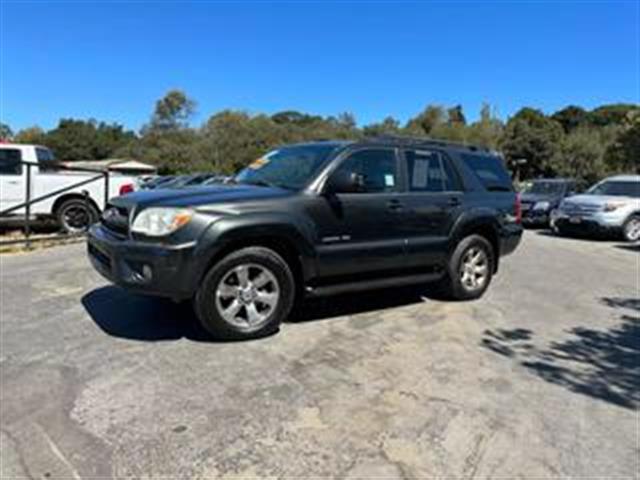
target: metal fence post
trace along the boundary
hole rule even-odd
[[[104,173],[104,201],[103,210],[106,208],[108,201],[110,197],[109,192],[109,172],[107,169]]]
[[[30,224],[31,202],[31,164],[27,163],[26,180],[26,190],[25,195],[26,195],[25,218],[25,230],[26,248],[29,249],[31,245],[30,244],[30,235],[31,231]]]

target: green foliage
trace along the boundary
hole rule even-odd
[[[588,113],[588,120],[591,125],[599,127],[610,125],[620,125],[626,122],[629,115],[633,115],[634,112],[640,111],[640,106],[632,104],[612,104],[600,106]]]
[[[615,127],[608,127],[601,129],[588,126],[583,126],[573,130],[561,139],[559,146],[550,162],[550,167],[555,174],[560,176],[583,179],[588,183],[593,183],[607,174],[609,169],[605,161],[605,153],[615,137]]]
[[[501,149],[510,165],[515,166],[525,162],[519,169],[524,178],[542,175],[552,175],[554,170],[550,160],[557,154],[563,135],[563,130],[559,123],[546,116],[539,110],[526,107],[518,111],[506,124],[500,144]]]
[[[640,173],[640,110],[635,110],[628,113],[622,126],[620,134],[609,145],[607,152],[606,152],[608,163],[615,171],[634,173]]]
[[[603,105],[591,111],[575,106],[568,106],[548,116],[538,110],[524,107],[503,124],[488,104],[483,104],[478,120],[469,123],[461,105],[450,106],[429,105],[402,126],[398,120],[388,115],[383,121],[359,128],[353,113],[346,112],[329,118],[288,109],[268,116],[227,109],[214,114],[199,128],[191,128],[188,123],[197,104],[180,90],[172,90],[156,102],[149,124],[144,126],[138,135],[116,124],[69,119],[62,119],[56,128],[47,132],[35,126],[22,130],[13,137],[16,142],[48,145],[60,160],[90,160],[111,157],[136,159],[156,165],[161,173],[182,173],[194,171],[213,171],[230,174],[242,168],[271,149],[285,144],[325,139],[351,139],[387,135],[413,135],[482,146],[503,154],[514,172],[523,178],[547,175],[573,176],[591,182],[611,172],[638,171],[640,144],[640,106],[627,104]]]
[[[586,124],[588,119],[588,112],[581,107],[570,105],[554,113],[551,118],[561,124],[566,134],[569,133],[577,128]]]
[[[196,103],[180,90],[170,90],[164,97],[157,101],[150,125],[147,127],[153,131],[159,131],[174,130],[187,127],[189,119],[195,111]]]
[[[0,139],[11,139],[13,136],[13,132],[9,125],[8,125],[4,123],[0,122]]]
[[[85,160],[98,160],[112,157],[115,151],[136,140],[135,132],[125,130],[121,125],[101,122],[69,119],[62,119],[56,128],[45,133],[40,127],[31,127],[21,131],[16,135],[14,141],[21,143],[29,143],[45,145],[54,150],[57,158],[64,161]]]
[[[387,135],[396,135],[401,133],[400,122],[394,118],[388,115],[381,123],[374,123],[367,125],[363,127],[363,134],[366,136],[371,137]]]

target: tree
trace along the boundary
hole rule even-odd
[[[436,105],[429,105],[419,114],[415,117],[409,120],[405,128],[408,134],[425,135],[429,136],[436,126],[445,122],[446,116],[443,107]]]
[[[588,114],[586,110],[580,107],[571,105],[564,108],[554,113],[551,118],[561,124],[566,134],[569,133],[577,128],[586,124],[588,119]]]
[[[13,132],[9,125],[2,122],[0,122],[0,139],[10,139],[14,137]]]
[[[621,104],[615,104],[603,105],[592,110],[588,115],[588,120],[591,125],[601,127],[614,124],[617,125],[623,125],[627,120],[629,114],[640,111],[640,106],[633,104]]]
[[[43,129],[37,126],[33,126],[21,130],[16,134],[13,140],[17,143],[43,145],[47,145],[46,138],[46,134]]]
[[[461,105],[457,105],[447,110],[447,123],[451,125],[460,125],[465,126],[467,122],[466,123],[466,118],[463,112],[463,109]]]
[[[507,122],[500,145],[509,163],[513,164],[525,160],[526,164],[519,169],[524,176],[537,176],[543,174],[552,174],[551,160],[556,154],[563,136],[563,130],[559,123],[547,117],[539,110],[526,107],[520,110],[512,117]]]
[[[153,130],[163,131],[168,130],[174,130],[188,127],[188,121],[195,111],[196,103],[180,90],[171,90],[162,98],[157,101],[154,110],[149,128]]]
[[[624,124],[621,128],[621,131],[615,141],[610,144],[606,153],[606,159],[609,166],[612,170],[622,172],[631,172],[640,173],[640,111],[635,110],[628,113]]]
[[[114,153],[128,143],[134,141],[136,137],[132,131],[127,131],[119,124],[108,124],[91,120],[62,119],[56,128],[46,133],[42,140],[43,144],[51,148],[59,160],[67,161],[82,160],[99,160],[112,157]]]
[[[606,175],[608,170],[605,160],[605,155],[608,145],[612,142],[614,135],[612,131],[606,132],[602,129],[587,126],[583,126],[573,130],[561,139],[558,148],[550,162],[551,169],[556,175],[574,178],[583,179],[588,183],[592,183]]]
[[[467,141],[472,144],[482,146],[494,150],[498,149],[504,126],[500,120],[492,114],[490,105],[486,103],[481,107],[480,118],[478,121],[471,124],[467,129]]]
[[[388,115],[381,123],[374,123],[367,125],[363,127],[363,135],[371,137],[386,135],[391,135],[400,133],[400,122],[396,119]]]

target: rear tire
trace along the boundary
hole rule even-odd
[[[262,337],[276,332],[280,324],[289,314],[294,303],[295,293],[294,277],[288,265],[276,252],[264,247],[248,247],[229,254],[213,266],[206,275],[194,298],[194,308],[198,319],[207,332],[215,338],[225,340],[243,340]]]
[[[626,220],[623,226],[623,230],[622,231],[625,241],[630,242],[636,242],[640,240],[640,215],[634,214]]]
[[[449,259],[446,276],[441,282],[442,293],[448,298],[456,300],[473,300],[481,297],[490,285],[495,267],[495,252],[490,242],[483,236],[475,234],[466,237],[460,242]]]
[[[99,212],[91,202],[78,198],[70,198],[62,202],[57,208],[55,214],[58,224],[65,233],[80,233],[86,231],[94,223],[99,220]]]

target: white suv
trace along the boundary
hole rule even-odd
[[[621,175],[607,178],[596,184],[583,194],[570,197],[564,200],[551,216],[551,227],[558,234],[573,233],[621,233],[626,240],[633,242],[640,240],[640,175]]]

